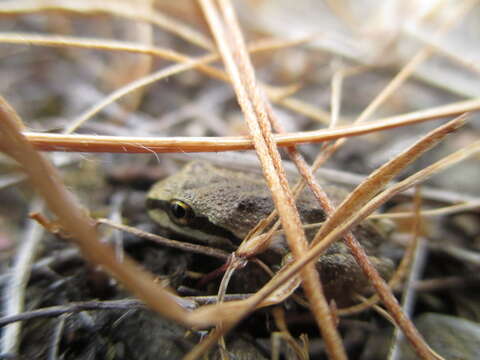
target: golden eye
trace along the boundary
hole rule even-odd
[[[180,200],[175,200],[175,199],[170,201],[169,213],[172,220],[178,223],[182,224],[186,224],[194,217],[194,213],[190,206],[184,202]]]

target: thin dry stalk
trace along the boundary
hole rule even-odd
[[[223,71],[207,65],[219,59],[219,54],[211,54],[198,58],[193,58],[169,49],[156,47],[123,41],[102,39],[102,40],[87,38],[52,35],[45,35],[22,33],[1,33],[0,42],[5,43],[58,47],[73,47],[91,49],[97,49],[105,51],[119,51],[150,55],[180,63],[160,70],[147,76],[138,79],[118,89],[77,117],[70,126],[66,129],[65,133],[72,133],[85,122],[108,105],[124,96],[169,76],[195,68],[201,72],[211,77],[226,82],[230,81],[228,75]],[[302,38],[297,40],[283,41],[274,39],[258,41],[249,46],[249,51],[253,53],[283,48],[298,45],[306,41],[310,38]],[[264,85],[265,91],[273,101],[287,103],[284,98],[291,92],[290,86],[286,90]],[[317,109],[311,106],[309,112],[314,119],[319,117]],[[296,99],[300,113],[302,108],[308,108],[308,104]]]
[[[21,33],[1,33],[0,38],[1,42],[45,46],[76,47],[109,51],[124,51],[151,55],[185,64],[185,67],[175,65],[140,79],[119,89],[75,119],[72,125],[67,128],[66,133],[72,132],[92,116],[110,103],[131,92],[166,77],[192,68],[196,68],[209,76],[228,82],[228,76],[222,71],[206,65],[213,61],[218,60],[218,55],[214,54],[195,59],[171,50],[121,41],[102,39],[103,40],[64,36],[44,35]],[[264,88],[272,101],[276,102],[313,119],[328,123],[329,115],[312,106],[297,99],[280,97],[276,90],[269,87]],[[309,38],[297,39],[299,40],[287,41],[269,40],[256,42],[248,47],[251,52],[263,51],[282,48],[300,44]],[[451,115],[474,110],[474,108],[468,107],[453,113],[448,104],[445,108],[441,107],[427,110],[414,113],[402,115],[398,118],[407,117],[416,114],[421,117],[435,116],[436,111],[442,112],[446,111]],[[359,122],[366,119],[360,114]],[[353,69],[348,73],[357,71]],[[336,147],[342,145],[337,143]]]
[[[152,276],[144,271],[126,256],[123,263],[118,263],[111,248],[99,242],[97,237],[94,221],[86,215],[85,209],[81,207],[71,193],[69,193],[63,185],[56,169],[39,154],[34,149],[28,141],[21,134],[14,119],[16,115],[14,111],[4,99],[0,99],[0,136],[3,146],[3,150],[20,164],[29,177],[30,181],[34,187],[44,198],[49,208],[58,218],[59,223],[66,232],[70,233],[86,258],[95,263],[100,265],[114,276],[152,308],[164,316],[183,324],[189,324],[188,315],[172,298],[167,291],[160,288],[155,282]]]
[[[63,333],[65,322],[67,318],[67,315],[62,315],[58,317],[57,324],[56,323],[49,348],[48,356],[47,360],[57,360],[58,358],[58,352]]]
[[[250,132],[254,141],[257,153],[260,159],[266,180],[272,192],[273,199],[283,225],[290,248],[296,257],[300,257],[307,249],[308,245],[294,201],[287,182],[286,177],[277,148],[272,138],[268,117],[263,98],[256,84],[254,72],[246,51],[243,39],[231,4],[226,1],[220,1],[219,6],[227,26],[223,26],[222,21],[211,1],[201,0],[201,5],[214,36],[236,92],[238,100],[245,115]],[[327,345],[327,351],[333,359],[345,359],[346,355],[342,346],[340,338],[336,330],[324,295],[322,291],[318,275],[313,264],[307,266],[301,271],[307,296],[311,304],[318,304],[312,308]],[[242,312],[242,316],[246,313]]]
[[[418,51],[401,70],[366,108],[360,115],[356,122],[362,122],[368,119],[395,91],[397,91],[412,74],[416,68],[433,54],[434,48],[427,46]],[[449,30],[474,6],[477,0],[468,0],[470,1],[460,2],[457,8],[449,13],[449,16],[434,34],[434,38],[439,38]]]
[[[317,257],[333,242],[348,231],[390,198],[401,191],[432,174],[432,167],[438,171],[444,167],[451,165],[456,161],[462,160],[480,150],[480,141],[470,146],[467,150],[463,149],[420,172],[422,174],[409,177],[417,181],[412,183],[403,181],[385,191],[369,202],[362,208],[355,211],[353,216],[342,216],[342,221],[338,221],[335,226],[322,241],[316,244],[308,253],[292,263],[285,271],[280,273],[247,301],[251,305],[257,305],[270,294],[278,288],[288,279],[301,269],[306,262],[311,261]],[[428,149],[464,123],[466,117],[462,116],[433,131],[398,157],[385,165],[366,180],[362,186],[370,192],[370,197],[379,191],[381,184],[386,184],[395,174],[401,170],[401,163],[405,166],[418,154]],[[416,348],[424,358],[432,358],[433,355],[412,324],[403,314],[387,285],[372,266],[370,265],[368,276],[375,279],[374,286],[380,288],[382,300],[386,303],[397,324],[401,327],[408,339],[414,343]],[[203,315],[210,313],[210,316],[217,315],[227,316],[228,312],[242,305],[231,303],[227,307],[214,309],[201,308]],[[326,221],[337,221],[338,214],[343,212],[346,203],[348,207],[357,205],[349,203],[353,195],[359,202],[363,196],[357,196],[358,188],[337,208],[336,212]],[[362,268],[368,267],[369,264],[362,263]],[[369,197],[365,196],[363,204]]]
[[[323,237],[345,220],[349,218],[365,204],[368,200],[388,183],[400,170],[404,168],[450,133],[463,125],[466,117],[462,116],[433,131],[406,151],[374,172],[343,201],[332,216],[328,218],[312,241],[313,245],[319,243]],[[404,315],[398,303],[386,284],[370,262],[358,241],[348,234],[345,238],[346,243],[361,268],[371,281],[378,294],[390,312],[396,323],[400,327],[415,349],[418,355],[424,358],[432,358],[432,354],[428,346],[422,339],[420,335],[408,318]]]
[[[83,113],[74,122],[79,126],[90,117],[112,102],[129,93],[151,84],[165,77],[194,68],[211,77],[226,82],[230,81],[228,75],[222,70],[206,65],[219,59],[219,54],[211,54],[196,59],[168,49],[115,40],[85,38],[51,35],[43,35],[23,33],[1,33],[0,38],[1,42],[6,43],[59,47],[74,47],[92,49],[97,49],[105,51],[122,51],[150,55],[185,64],[186,68],[175,66],[163,69],[145,78],[141,78],[116,90],[105,99]],[[328,117],[321,110],[298,99],[285,98],[297,90],[298,86],[289,86],[281,88],[263,85],[264,89],[271,100],[323,123],[328,122]],[[273,39],[256,41],[249,47],[249,51],[253,53],[284,48],[301,44],[309,40],[309,36],[289,41]],[[72,124],[67,132],[73,132],[74,127]],[[159,75],[164,70],[164,76]]]
[[[305,171],[305,167],[302,159],[295,159],[295,153],[291,152],[301,172],[309,183],[317,199],[328,214],[332,214],[333,208],[323,192],[312,180],[312,175]],[[360,261],[363,265],[364,271],[368,274],[376,271],[374,269],[369,263],[367,258],[360,246],[350,234],[347,233],[346,240],[354,249],[356,258],[360,258]],[[270,233],[272,233],[277,228],[274,226],[269,232],[267,236],[258,241],[246,243],[239,251],[247,254],[255,252],[265,248],[267,246]],[[427,147],[423,151],[436,142],[440,141],[447,133],[461,124],[462,120],[453,121],[450,125],[446,125],[438,130],[439,138],[434,141],[434,134],[427,135],[427,140],[430,136],[433,142],[428,145],[428,141],[424,143]],[[391,165],[387,164],[376,173],[372,174],[370,178],[381,178],[385,184],[394,176],[392,175],[387,176],[388,168]],[[350,309],[346,309],[347,312],[356,311],[374,303],[376,299],[371,299],[368,303]],[[399,171],[398,165],[400,161],[395,162],[393,161],[390,168]],[[413,162],[414,158],[411,153],[405,152],[408,154],[403,158]],[[353,196],[354,200],[351,203],[361,204],[361,202]],[[386,286],[380,285],[377,287],[381,287],[385,294]],[[379,190],[374,185],[371,190],[374,192]],[[339,221],[343,221],[345,214],[343,214]],[[391,306],[396,307],[394,302],[390,301]],[[394,296],[390,293],[389,297],[391,300]],[[380,277],[376,276],[378,284]],[[321,230],[326,231],[325,229],[325,225]],[[339,224],[333,224],[331,228]],[[413,152],[419,151],[417,148]],[[367,197],[372,195],[365,194]],[[407,165],[403,164],[402,168]],[[419,156],[420,152],[416,154]],[[363,192],[364,190],[359,191]]]
[[[330,114],[317,106],[312,105],[301,100],[297,98],[291,97],[284,98],[280,98],[274,102],[284,107],[297,113],[305,116],[319,122],[323,124],[328,124],[330,120]]]
[[[419,247],[420,237],[422,218],[420,212],[422,201],[419,185],[415,189],[413,216],[414,214],[412,225],[411,235],[412,237],[408,244],[403,258],[398,267],[396,273],[392,277],[389,282],[390,287],[393,289],[397,287],[403,278],[405,274],[407,274],[410,269],[411,271],[411,266]]]
[[[399,89],[421,63],[425,61],[433,54],[434,48],[427,46],[418,51],[400,71],[360,114],[355,123],[362,123],[372,116],[375,111],[392,95]],[[451,12],[449,17],[441,24],[435,33],[435,37],[439,38],[443,35],[473,7],[478,0],[469,0],[460,4],[456,10]],[[313,167],[314,170],[317,169],[329,159],[331,155],[345,143],[346,139],[339,139],[315,160]]]
[[[480,208],[480,201],[473,201],[465,203],[433,209],[420,211],[420,215],[422,218],[426,217],[430,217],[441,216],[463,212],[475,210]],[[372,218],[379,219],[383,218],[394,219],[402,219],[414,217],[415,215],[410,212],[391,212],[393,213],[377,214],[370,217]]]
[[[136,90],[141,89],[148,85],[150,85],[162,79],[167,78],[173,75],[209,62],[212,57],[211,56],[207,56],[198,59],[194,59],[188,62],[177,64],[167,67],[148,75],[133,81],[124,86],[119,88],[86,111],[75,119],[67,128],[64,132],[66,134],[72,133],[101,110],[112,103],[128,94],[132,93]]]
[[[432,356],[431,351],[423,341],[414,327],[402,312],[388,287],[370,262],[367,256],[361,246],[350,231],[345,237],[345,242],[351,251],[357,262],[368,277],[391,313],[396,322],[406,334],[419,355],[429,359]],[[420,149],[415,149],[416,154],[409,158],[404,157],[403,161],[399,158],[383,167],[384,171],[380,171],[371,175],[372,178],[381,173],[381,179],[385,182],[378,187],[373,187],[370,191],[377,191],[393,177],[386,174],[390,171],[398,171],[399,167],[404,168],[407,164],[402,162],[406,160],[412,161],[424,151]],[[427,137],[432,142],[427,145],[427,149],[442,139],[449,133],[463,124],[463,119],[453,122],[438,130],[439,139],[435,140],[434,133]],[[325,194],[317,194],[321,189],[316,188],[312,183],[311,188],[320,203],[319,195],[323,195],[325,199],[322,204],[328,216],[332,215],[334,209]],[[362,204],[362,197],[354,194],[362,185],[345,199],[345,204],[348,204],[348,198],[353,199],[349,205]],[[321,232],[328,233],[330,219],[328,219],[317,234],[312,242],[313,246],[321,237]],[[343,220],[345,216],[351,216],[352,212],[348,212],[341,215]],[[366,196],[372,196],[367,192]],[[343,209],[349,209],[348,205]],[[343,202],[339,208],[342,208]],[[387,169],[391,166],[391,170]],[[368,179],[364,183],[368,183]]]
[[[423,239],[420,238],[421,226],[420,210],[422,201],[419,185],[415,187],[414,207],[413,211],[415,215],[412,225],[412,237],[408,249],[410,251],[408,264],[404,264],[405,270],[409,272],[402,296],[402,308],[407,315],[407,316],[411,317],[413,310],[415,295],[415,290],[413,284],[419,279],[424,267],[427,253],[427,248]],[[393,339],[388,360],[399,360],[399,344],[403,336],[397,327],[394,331]]]
[[[409,242],[401,260],[395,272],[389,280],[388,285],[391,289],[395,289],[402,280],[410,267],[413,260],[417,244],[417,239],[418,238],[414,237],[414,241]],[[347,308],[341,309],[338,310],[338,314],[342,316],[351,315],[361,312],[365,310],[375,304],[381,299],[379,297],[376,293],[375,295],[366,300],[359,304],[351,306]],[[414,213],[409,215],[416,216],[417,212],[418,211],[414,211]],[[415,199],[418,197],[416,195]],[[416,231],[418,229],[413,229]]]
[[[451,60],[461,66],[467,69],[475,72],[480,74],[480,67],[475,59],[468,57],[468,55],[464,53],[459,53],[458,50],[456,51],[447,47],[436,39],[432,39],[431,37],[428,37],[423,34],[415,32],[409,32],[408,34],[412,36],[417,40],[435,49],[435,52]],[[455,91],[450,89],[450,91],[455,92]]]
[[[52,134],[28,132],[22,133],[38,150],[45,151],[130,153],[211,152],[253,149],[253,144],[250,138],[241,136],[233,137],[141,137],[116,136]],[[355,136],[377,131],[390,129],[401,126],[406,126],[421,122],[480,109],[480,99],[475,99],[442,106],[428,110],[421,111],[383,119],[378,121],[340,127],[333,129],[323,129],[305,132],[281,134],[274,134],[273,137],[278,146],[291,146],[304,143],[311,143],[328,141],[345,137]]]
[[[225,251],[202,245],[189,243],[182,241],[173,240],[154,234],[143,231],[136,228],[117,223],[108,219],[96,219],[97,223],[107,225],[111,227],[134,235],[157,243],[167,247],[179,249],[185,251],[209,256],[224,260],[229,258],[230,254]]]
[[[315,197],[326,213],[328,217],[334,212],[334,208],[327,195],[316,182],[311,171],[301,156],[294,147],[288,147],[287,149],[290,156],[297,166],[305,181],[309,186]],[[381,283],[381,279],[372,265],[363,249],[350,231],[345,237],[345,241],[357,261],[362,268],[366,275],[373,274],[370,278],[379,292],[385,292],[386,288]],[[385,295],[384,296],[390,297],[388,304],[391,311],[398,311],[399,310],[395,303],[393,294]],[[282,132],[283,130],[280,125],[276,123],[275,118],[271,114],[271,120],[275,128],[278,132]],[[278,226],[278,221],[272,228],[267,236],[271,234]],[[421,344],[417,345],[417,348],[424,347],[420,339],[416,339]],[[396,318],[405,318],[405,316],[401,315]],[[404,328],[412,327],[407,324]],[[418,337],[415,333],[412,337]],[[301,182],[297,186],[301,187]],[[263,249],[265,245],[261,244]],[[409,259],[408,256],[403,259]]]
[[[113,69],[110,73],[116,74],[123,71],[124,74],[122,83],[128,82],[131,78],[140,78],[147,75],[152,71],[153,61],[154,60],[152,56],[144,55],[139,55],[135,57],[134,62],[129,64],[129,71],[124,71],[125,67],[122,56],[116,57],[118,66],[116,67],[119,69]],[[132,24],[127,24],[131,30],[138,43],[149,46],[152,46],[154,39],[153,26],[149,23],[143,22]],[[145,93],[145,89],[140,89],[140,90],[129,96],[126,106],[131,114],[136,110],[137,110],[140,105]],[[150,12],[154,11],[153,0],[146,0],[144,3],[145,8],[148,8]]]
[[[341,104],[342,94],[342,88],[345,77],[350,76],[356,75],[367,70],[370,67],[362,66],[355,66],[357,67],[343,68],[335,72],[332,77],[331,84],[332,91],[331,92],[331,98],[330,102],[331,108],[331,113],[329,125],[329,128],[336,128],[340,117]]]
[[[323,242],[317,244],[306,254],[302,258],[295,260],[288,269],[266,285],[248,301],[253,301],[253,297],[263,298],[280,286],[282,282],[289,278],[300,270],[303,265],[308,261],[312,261],[320,255],[325,249],[324,243],[330,243],[344,234],[352,227],[359,223],[377,208],[387,201],[393,196],[412,186],[424,181],[429,177],[454,165],[463,160],[480,152],[480,140],[465,148],[458,151],[433,164],[408,178],[396,185],[394,185],[380,194],[370,201],[352,217],[348,219],[327,235]]]
[[[387,201],[391,197],[415,185],[419,184],[435,174],[448,168],[474,155],[480,151],[480,141],[477,141],[447,156],[433,164],[423,169],[403,180],[393,185],[368,202],[360,211],[366,211],[372,209],[372,213],[376,207],[377,208]]]
[[[295,353],[297,359],[302,360],[309,360],[309,355],[308,350],[301,346],[295,339],[291,334],[286,323],[285,318],[285,313],[283,308],[277,306],[273,309],[272,314],[274,318],[275,323],[277,327],[280,331],[280,335],[288,344],[292,348]]]
[[[289,188],[285,172],[282,166],[278,150],[273,141],[268,119],[275,120],[270,111],[270,106],[259,89],[255,84],[254,71],[244,45],[240,27],[230,0],[223,0],[218,3],[227,26],[231,32],[230,37],[234,40],[235,48],[237,52],[239,69],[240,68],[243,82],[254,108],[262,133],[276,169],[279,175],[280,184],[285,191],[286,197],[279,197],[276,206],[291,250],[295,257],[299,257],[305,252],[308,246],[298,213],[295,206],[293,196]],[[319,276],[314,265],[305,267],[301,272],[305,292],[318,325],[324,336],[327,352],[334,359],[342,359],[347,357],[341,344],[341,340],[335,327],[335,323],[324,295]],[[286,215],[282,216],[282,208],[284,204],[289,206],[284,209]],[[264,168],[266,177],[268,182],[269,170]],[[274,181],[271,188],[275,198]],[[256,152],[262,157],[258,147]]]
[[[478,141],[454,153],[435,163],[397,184],[392,186],[371,200],[353,216],[341,224],[330,233],[326,237],[322,242],[317,244],[300,258],[291,263],[287,269],[283,272],[279,272],[276,277],[269,282],[264,287],[247,299],[240,301],[234,301],[217,306],[208,305],[201,308],[191,314],[192,322],[198,322],[202,319],[209,318],[216,318],[231,319],[234,317],[233,312],[244,310],[245,308],[258,306],[266,298],[278,288],[300,271],[305,264],[315,260],[325,249],[324,243],[330,244],[345,234],[351,228],[357,225],[380,206],[394,196],[410,187],[420,183],[431,176],[452,166],[480,152],[480,141]]]
[[[54,10],[57,11],[71,12],[85,14],[101,13],[101,12],[136,20],[151,23],[186,40],[191,43],[208,50],[212,48],[210,40],[197,31],[193,30],[187,25],[162,13],[157,10],[153,10],[148,6],[139,6],[138,2],[132,3],[116,1],[103,2],[91,1],[76,2],[57,0],[52,0],[39,2],[34,0],[16,0],[3,3],[0,9],[0,14],[19,14]]]
[[[324,224],[313,240],[313,244],[318,243],[323,236],[328,233],[340,223],[351,216],[357,211],[371,198],[383,188],[403,169],[410,164],[425,152],[435,146],[449,134],[464,125],[467,116],[463,115],[434,130],[423,137],[413,145],[402,153],[370,174],[367,179],[348,195],[336,210],[334,216],[330,217]]]
[[[43,234],[43,229],[35,223],[30,222],[27,227],[19,249],[18,249],[14,265],[10,271],[11,275],[9,281],[3,290],[3,316],[16,316],[24,311],[24,304],[26,289],[30,276],[32,268],[32,264],[36,256]],[[21,338],[21,333],[22,323],[8,325],[2,332],[0,350],[2,354],[10,356],[17,356]],[[33,202],[32,210],[37,211],[41,206],[41,202],[37,200]]]

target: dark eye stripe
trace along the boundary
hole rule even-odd
[[[195,216],[189,220],[187,224],[181,224],[182,227],[200,231],[206,234],[217,236],[231,240],[238,239],[231,232],[225,229],[210,222],[207,217],[199,216]],[[147,198],[146,203],[147,209],[152,210],[161,210],[166,212],[171,219],[170,208],[171,201],[162,200],[158,199]],[[170,219],[174,222],[176,220]]]
[[[165,211],[167,211],[168,210],[169,202],[167,201],[156,199],[151,198],[147,198],[146,203],[146,205],[147,209],[152,210],[157,209],[161,209]]]

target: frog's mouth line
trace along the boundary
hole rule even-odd
[[[186,224],[179,223],[171,213],[171,201],[148,198],[146,202],[146,206],[150,213],[163,213],[168,215],[172,225],[182,233],[190,236],[194,239],[198,237],[189,234],[189,230],[194,232],[203,234],[205,239],[209,237],[217,237],[231,241],[235,243],[239,242],[238,238],[231,232],[213,223],[206,217],[200,216],[196,216],[193,209],[193,217],[190,218]],[[159,224],[162,225],[167,226],[167,224]]]

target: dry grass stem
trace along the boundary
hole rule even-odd
[[[361,122],[365,121],[373,115],[373,114],[394,92],[398,90],[413,73],[416,68],[433,54],[434,48],[427,46],[420,50],[416,55],[412,56],[408,62],[401,70],[378,95],[375,99],[373,99],[357,119],[356,122]],[[438,39],[454,26],[457,22],[461,20],[466,13],[474,6],[477,0],[468,0],[470,1],[461,2],[455,10],[450,12],[448,17],[439,27],[434,36]]]
[[[371,174],[364,182],[348,195],[332,216],[328,218],[311,243],[314,245],[320,242],[323,237],[360,209],[363,204],[381,189],[400,171],[426,151],[439,142],[450,133],[463,125],[466,117],[462,116],[442,126],[430,133],[407,150]],[[418,332],[410,321],[402,312],[395,298],[384,281],[369,261],[359,243],[351,236],[346,236],[345,241],[359,265],[372,282],[380,297],[390,311],[391,316],[395,319],[396,324],[401,328],[419,356],[429,358],[433,356],[427,344],[423,341]]]
[[[211,49],[211,42],[200,33],[192,29],[186,25],[157,11],[153,11],[149,6],[141,6],[137,3],[131,3],[120,1],[102,2],[90,1],[76,2],[57,0],[36,1],[26,0],[14,1],[5,2],[0,9],[0,14],[19,14],[46,11],[59,11],[79,13],[83,14],[106,13],[126,18],[150,23],[176,35],[185,40],[202,48],[207,49]]]
[[[119,89],[76,118],[64,133],[71,133],[107,105],[133,91],[169,76],[194,68],[204,72],[208,75],[224,81],[228,81],[228,76],[220,70],[207,66],[208,63],[218,60],[218,55],[212,54],[198,59],[194,59],[171,50],[120,41],[110,40],[86,39],[63,36],[41,35],[17,33],[5,33],[0,35],[0,41],[7,43],[25,43],[46,46],[52,46],[94,48],[111,51],[123,51],[147,54],[183,63],[170,67],[141,78]],[[274,90],[267,88],[267,92],[272,100],[284,105],[295,111],[323,122],[328,122],[329,114],[320,112],[317,108],[312,107],[305,103],[292,98],[278,98]],[[428,118],[437,112],[444,112],[444,116],[453,115],[452,110],[457,113],[474,110],[478,108],[474,103],[472,107],[470,101],[458,104],[466,106],[461,110],[454,110],[446,106],[436,109],[428,109],[426,113],[406,114],[401,117],[407,119],[412,115]],[[251,46],[251,52],[270,50],[299,44],[307,39],[301,39],[288,42],[275,40],[260,42]],[[386,95],[390,94],[402,84],[406,77],[405,73],[400,81],[388,87],[389,91],[377,102],[377,107],[386,99]],[[360,116],[357,122],[361,122],[370,116],[374,108],[371,104]],[[406,75],[412,72],[406,70]],[[336,144],[336,148],[340,145]]]
[[[429,350],[422,342],[412,325],[405,321],[406,317],[401,313],[392,294],[388,292],[388,289],[379,275],[376,271],[358,242],[354,237],[352,233],[347,233],[345,240],[355,258],[366,274],[372,281],[374,286],[384,299],[388,297],[388,300],[384,300],[392,312],[398,316],[394,316],[398,322],[403,321],[404,323],[402,329],[405,331],[410,331],[410,340],[414,345],[418,353],[428,356]],[[287,150],[319,203],[325,210],[328,217],[332,214],[334,210],[333,206],[330,202],[327,195],[316,182],[310,170],[295,148],[289,147]],[[283,131],[280,125],[275,122],[275,119],[271,113],[270,117],[275,129],[279,132]],[[275,225],[270,232],[277,227]],[[457,123],[454,127],[458,127]]]
[[[428,178],[476,154],[480,151],[480,141],[477,141],[447,156],[433,164],[423,169],[401,181],[393,185],[386,190],[376,196],[365,205],[360,211],[372,211],[396,194],[400,193],[405,190],[424,181]]]
[[[254,108],[260,128],[273,161],[273,165],[279,177],[279,184],[287,197],[279,196],[275,204],[290,248],[295,257],[300,257],[307,249],[308,245],[296,207],[293,195],[290,190],[277,148],[273,142],[269,121],[279,130],[282,130],[278,122],[276,122],[270,104],[265,99],[261,91],[255,84],[254,71],[244,45],[239,25],[230,0],[222,0],[219,4],[226,24],[230,31],[235,44],[240,72],[240,78],[243,82]],[[304,290],[317,324],[322,332],[326,346],[327,353],[334,359],[340,359],[347,358],[343,347],[321,285],[320,278],[315,266],[311,264],[300,271],[302,277]],[[269,159],[265,156],[264,163],[264,174],[270,185],[274,199],[276,195],[275,173],[269,171]],[[288,148],[289,153],[295,158],[301,158],[294,148]],[[262,161],[261,147],[256,146],[257,153]],[[273,181],[268,180],[271,175]],[[301,161],[297,164],[304,165]]]
[[[423,62],[429,58],[433,53],[433,48],[428,46],[418,51],[401,70],[373,100],[369,104],[361,113],[354,123],[362,123],[372,116],[377,109],[401,87],[412,74],[415,69]],[[448,18],[443,22],[434,35],[439,38],[453,26],[455,22],[460,20],[470,8],[474,6],[477,0],[471,0],[463,3],[454,11],[450,13]],[[335,151],[336,151],[345,143],[346,139],[339,139],[333,144],[325,149],[325,151],[317,157],[312,167],[314,171],[327,161]]]
[[[103,40],[85,38],[62,36],[19,33],[1,33],[0,38],[1,42],[7,43],[57,47],[72,47],[110,51],[126,52],[150,55],[179,63],[157,71],[147,76],[142,77],[124,86],[119,88],[73,120],[64,132],[68,134],[73,132],[105,107],[124,96],[160,80],[191,69],[196,69],[211,77],[226,82],[230,81],[228,75],[223,71],[207,65],[220,59],[218,54],[210,54],[196,59],[177,52],[167,49],[123,41],[102,39]],[[251,53],[270,51],[301,44],[310,38],[301,38],[296,40],[282,41],[275,39],[258,41],[248,47]],[[291,91],[291,87],[287,87],[287,91],[270,86],[264,86],[266,92],[273,101],[284,103],[287,108],[289,103],[285,98]],[[307,109],[309,105],[299,100],[295,101],[301,114],[303,109]],[[314,118],[319,119],[318,109],[312,107],[308,111]]]
[[[413,237],[413,241],[410,241],[407,246],[399,265],[398,265],[396,270],[388,282],[389,289],[395,289],[399,283],[403,280],[410,267],[414,257],[415,252],[417,248],[418,240],[417,231],[418,233],[418,225],[416,221],[413,230],[414,230],[413,234],[417,234]],[[344,309],[338,309],[338,314],[342,316],[351,315],[361,312],[375,304],[380,300],[379,296],[377,294],[365,300],[361,303]],[[419,221],[417,218],[421,213],[415,209],[412,215]],[[414,203],[420,206],[418,200]],[[414,198],[417,199],[418,195]]]
[[[25,306],[24,302],[25,298],[27,285],[30,278],[32,265],[40,246],[42,237],[44,233],[42,228],[35,223],[30,221],[24,233],[22,243],[18,251],[11,273],[9,281],[2,291],[3,311],[2,315],[6,317],[13,317],[23,313]],[[15,323],[3,329],[1,339],[1,348],[3,352],[14,355],[18,355],[21,337],[22,323]],[[37,200],[33,202],[32,210],[38,210],[41,206],[41,202]]]
[[[309,356],[308,351],[297,342],[291,334],[288,328],[285,318],[285,313],[283,308],[277,306],[272,310],[275,324],[280,331],[278,334],[285,340],[295,353],[297,359],[304,360],[308,360]]]
[[[352,217],[343,222],[325,237],[323,241],[317,244],[299,259],[295,260],[286,271],[279,275],[276,279],[271,281],[252,297],[248,301],[259,301],[253,297],[263,298],[280,286],[285,281],[298,272],[306,262],[312,261],[318,257],[325,249],[324,244],[329,244],[345,234],[351,228],[359,223],[382,204],[396,194],[423,181],[430,176],[443,170],[479,152],[480,152],[480,141],[472,144],[465,149],[462,149],[433,164],[416,174],[411,176],[400,183],[401,185],[395,185],[386,190],[370,201],[359,211]]]
[[[463,115],[436,129],[422,138],[409,148],[387,163],[369,175],[367,179],[354,190],[347,197],[336,210],[334,215],[327,220],[315,237],[313,244],[318,243],[323,236],[328,233],[341,222],[349,217],[361,208],[364,204],[384,187],[403,169],[424,153],[443,140],[446,136],[460,127],[464,124],[467,116]]]
[[[268,116],[263,97],[256,85],[254,72],[246,51],[243,39],[233,10],[230,3],[225,1],[218,2],[226,25],[224,25],[212,2],[204,0],[200,2],[214,36],[235,90],[238,101],[243,111],[261,163],[267,183],[271,190],[273,199],[283,225],[290,248],[295,256],[299,257],[308,247],[299,216],[292,197],[278,151],[272,138]],[[345,359],[346,355],[332,320],[325,297],[322,292],[318,274],[313,264],[307,266],[301,271],[305,290],[315,316],[324,336],[327,347],[327,351],[333,359]],[[247,313],[242,311],[241,316]]]
[[[466,149],[462,149],[433,164],[417,173],[411,176],[400,183],[389,188],[371,200],[359,211],[352,217],[337,227],[325,237],[323,241],[315,245],[306,255],[290,264],[290,266],[273,281],[271,281],[259,292],[254,296],[262,297],[281,285],[281,283],[299,271],[305,262],[312,261],[324,251],[326,246],[324,244],[334,241],[344,234],[350,228],[359,223],[382,204],[392,197],[396,194],[425,180],[434,174],[454,165],[470,156],[480,152],[480,141],[472,144]]]
[[[117,223],[108,219],[97,219],[96,221],[100,224],[104,224],[113,228],[130,233],[136,236],[141,237],[168,247],[179,249],[183,251],[191,252],[205,255],[213,257],[224,260],[226,260],[229,258],[230,254],[222,250],[209,247],[197,244],[189,243],[182,241],[171,240],[155,234],[145,232],[136,228]]]
[[[441,216],[479,209],[480,207],[480,201],[473,201],[460,204],[433,209],[425,210],[420,211],[420,217],[430,217]],[[369,218],[382,219],[380,218],[396,219],[412,218],[415,215],[410,212],[390,212],[392,213],[378,214],[373,215]]]
[[[184,324],[191,324],[187,319],[187,314],[172,298],[166,290],[162,289],[155,283],[153,276],[141,269],[126,256],[123,263],[118,263],[111,248],[99,242],[97,238],[94,221],[86,215],[85,209],[80,206],[72,194],[68,192],[62,183],[57,171],[47,160],[37,153],[28,141],[21,134],[14,119],[15,113],[5,100],[1,99],[0,110],[0,137],[5,152],[19,163],[28,175],[31,183],[37,191],[44,198],[49,209],[58,217],[58,221],[64,230],[70,234],[86,258],[93,262],[100,265],[133,292],[148,305],[166,317]]]
[[[415,189],[414,206],[413,211],[415,215],[414,219],[412,223],[411,239],[407,248],[407,252],[399,266],[397,273],[404,273],[408,272],[408,276],[405,283],[401,301],[403,310],[408,317],[412,317],[414,303],[416,291],[413,285],[419,278],[424,269],[427,252],[427,248],[425,244],[425,240],[420,238],[421,226],[421,221],[420,210],[422,202],[420,187],[416,185]],[[390,348],[389,360],[394,360],[399,359],[399,345],[400,341],[403,337],[401,332],[396,328],[393,336],[392,345]],[[393,289],[396,284],[388,283]],[[393,279],[397,281],[400,279]],[[436,356],[439,357],[438,353]]]
[[[24,135],[38,150],[45,151],[100,152],[137,153],[194,152],[211,152],[252,149],[253,145],[252,140],[242,136],[232,137],[143,137],[88,135],[72,135],[25,132]],[[384,119],[380,121],[355,125],[343,126],[333,129],[324,129],[305,132],[272,135],[278,146],[291,146],[304,143],[321,142],[383,130],[387,130],[399,126],[404,126],[441,117],[454,115],[468,111],[478,110],[480,106],[480,101],[476,99],[439,107],[434,109]]]
[[[338,233],[340,229],[347,230],[345,219],[352,218],[352,214],[356,213],[355,219],[360,213],[364,215],[365,211],[351,210],[351,207],[355,207],[359,203],[364,203],[370,197],[379,191],[384,184],[388,183],[392,177],[415,158],[463,124],[465,120],[464,115],[435,130],[414,145],[408,150],[391,161],[375,172],[361,185],[349,195],[322,227],[316,238],[319,239],[318,235],[325,236],[321,233],[327,229],[329,229],[328,235],[322,241],[313,247],[318,255],[327,247],[332,243],[330,241],[338,238],[332,234]],[[427,346],[422,340],[420,336],[409,320],[402,314],[398,304],[385,283],[378,274],[371,264],[363,262],[360,266],[368,271],[368,278],[375,278],[374,286],[382,292],[381,295],[383,301],[387,300],[386,304],[396,321],[405,332],[408,339],[414,343],[416,348],[424,357],[428,358],[432,356]],[[257,293],[259,297],[263,295],[263,291],[268,292],[277,285],[272,281]],[[288,269],[281,275],[276,278],[278,284],[285,276],[297,268],[294,264],[290,269]],[[356,247],[354,255],[358,262],[358,252],[364,252],[358,245]],[[373,212],[375,208],[369,207],[369,213]],[[340,221],[336,222],[337,216],[342,216]],[[351,204],[352,198],[356,198],[355,203]],[[365,191],[366,187],[368,190],[368,196]],[[360,257],[360,261],[365,260]],[[331,228],[328,222],[331,222]]]

